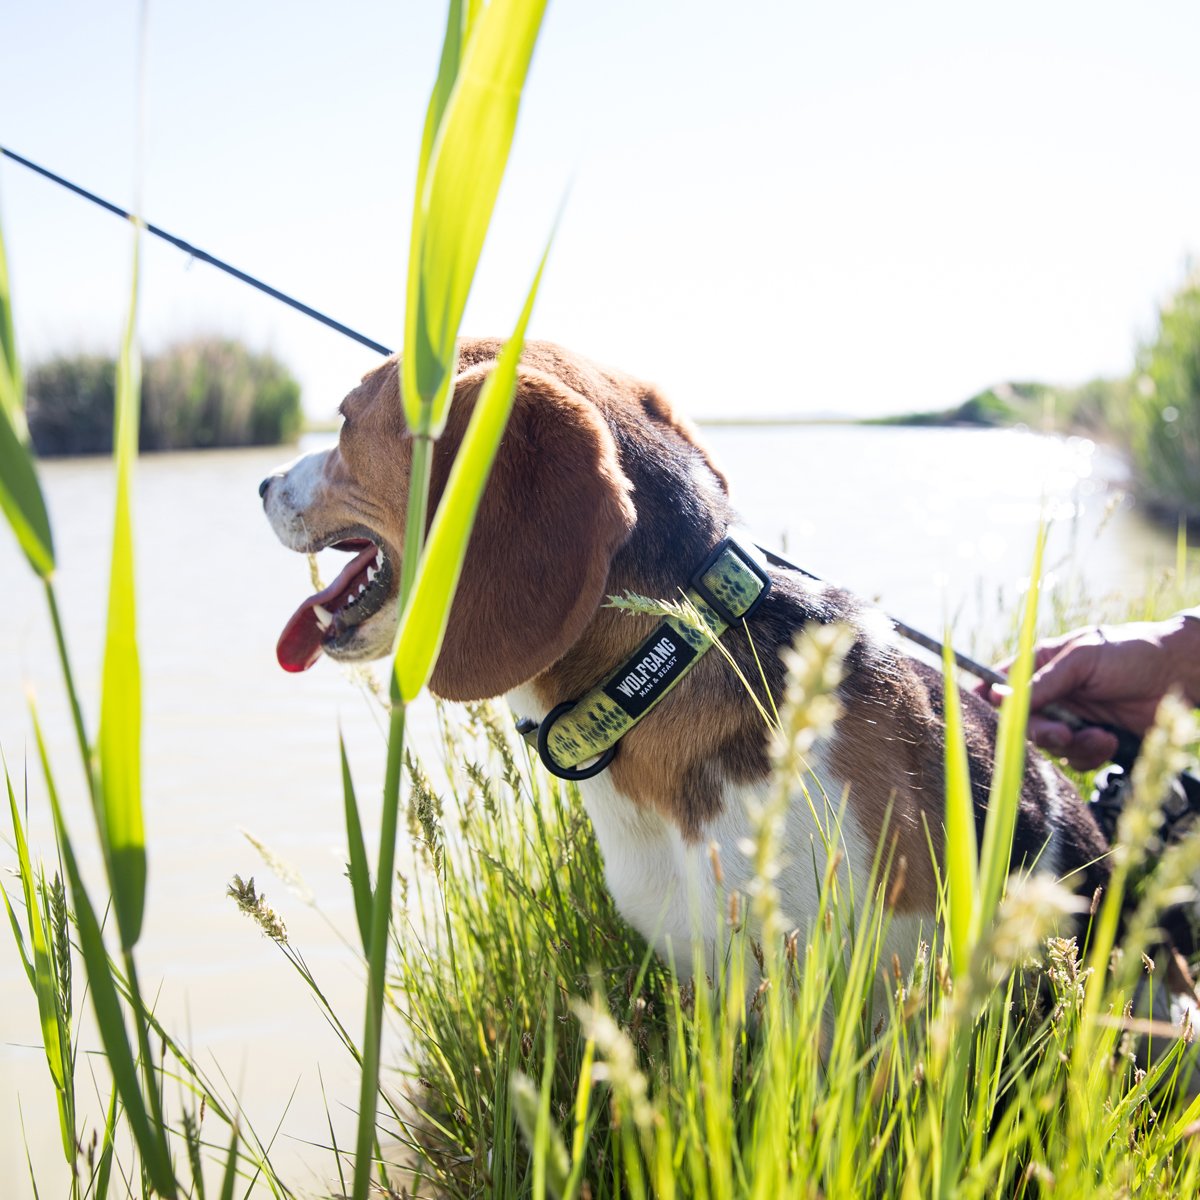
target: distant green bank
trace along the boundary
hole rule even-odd
[[[1132,372],[1120,378],[1093,380],[1078,387],[1063,387],[1034,382],[1003,382],[951,408],[873,419],[868,424],[916,426],[1005,427],[1024,425],[1040,430],[1084,435],[1109,443],[1129,460],[1135,491],[1153,513],[1172,522],[1183,520],[1193,529],[1200,529],[1200,270],[1193,271],[1182,287],[1161,307],[1156,335],[1138,348]]]
[[[139,449],[153,451],[265,445],[293,441],[300,433],[302,421],[299,383],[275,356],[253,351],[238,341],[216,338],[199,338],[182,342],[146,359],[142,374]],[[106,355],[75,354],[58,356],[31,367],[27,381],[28,427],[36,450],[40,456],[79,455],[112,452],[116,360]]]
[[[1005,381],[985,390],[950,408],[863,419],[862,424],[879,425],[996,428],[1022,425],[1050,432],[1086,433],[1093,436],[1103,436],[1111,431],[1123,412],[1128,410],[1132,379],[1095,379],[1074,389],[1033,382]]]

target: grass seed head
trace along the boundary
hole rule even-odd
[[[267,903],[265,895],[256,891],[253,877],[244,882],[240,876],[235,874],[227,889],[227,895],[235,901],[239,909],[258,924],[263,933],[272,940],[281,945],[286,945],[288,940],[286,926],[280,917]]]
[[[844,661],[854,642],[854,632],[841,624],[807,626],[797,637],[792,647],[782,652],[781,656],[788,672],[779,724],[771,750],[776,768],[790,776],[802,769],[804,756],[820,738],[830,734],[842,710],[836,692],[844,674]]]

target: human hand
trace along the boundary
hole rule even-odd
[[[1075,729],[1041,711],[1055,703],[1088,721],[1120,727],[1140,736],[1153,724],[1159,703],[1169,690],[1181,691],[1191,704],[1200,704],[1200,610],[1190,610],[1164,621],[1086,627],[1036,645],[1030,700],[1029,736],[1040,746],[1067,759],[1075,769],[1090,770],[1111,759],[1117,748],[1117,736],[1092,724]],[[997,706],[1010,690],[1005,686],[984,684],[977,691]],[[996,668],[1006,674],[1011,657]]]

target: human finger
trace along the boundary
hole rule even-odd
[[[1062,722],[1031,715],[1027,727],[1027,736],[1043,749],[1060,754],[1064,753],[1075,737],[1075,731]]]
[[[1093,630],[1089,628],[1081,628],[1060,636],[1043,639],[1035,644],[1033,664],[1035,672],[1044,667],[1062,654],[1077,641],[1092,634]],[[998,674],[1008,675],[1017,656],[1013,654],[1007,656],[995,663],[993,668]]]
[[[1072,645],[1033,674],[1030,687],[1030,707],[1034,712],[1054,702],[1069,698],[1087,683],[1095,668],[1098,646],[1081,643]]]
[[[1086,726],[1077,732],[1062,754],[1075,770],[1092,770],[1112,760],[1118,748],[1118,740],[1114,734],[1094,726]]]

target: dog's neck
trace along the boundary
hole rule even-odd
[[[661,617],[654,629],[625,660],[582,695],[558,705],[540,722],[524,721],[518,726],[524,735],[536,743],[542,762],[553,773],[567,779],[586,779],[606,769],[620,740],[658,705],[702,660],[727,630],[749,619],[768,597],[772,581],[753,552],[733,538],[723,538],[691,575],[686,588],[678,589],[682,600],[649,613]],[[634,600],[613,602],[625,610],[638,603]],[[638,606],[643,612],[651,602]]]

